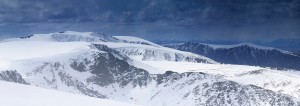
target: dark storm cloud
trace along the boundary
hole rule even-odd
[[[0,35],[15,35],[35,33],[44,33],[65,30],[88,31],[100,31],[107,32],[111,34],[128,35],[135,35],[153,39],[164,38],[199,39],[235,39],[239,40],[258,39],[299,38],[300,34],[300,4],[300,0],[125,0],[37,0],[0,0]]]

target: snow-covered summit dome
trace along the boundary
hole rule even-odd
[[[82,32],[68,31],[64,31],[62,32],[58,32],[46,34],[36,34],[28,36],[18,38],[14,38],[3,40],[6,41],[17,41],[21,40],[26,41],[47,41],[64,42],[73,42],[77,41],[94,42],[101,42],[112,41],[113,39],[112,37],[104,34],[105,33],[91,32]]]

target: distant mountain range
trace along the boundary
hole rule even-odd
[[[300,70],[300,57],[298,53],[291,52],[283,50],[270,47],[260,46],[253,44],[249,43],[245,43],[234,45],[215,45],[202,43],[194,42],[184,42],[186,43],[172,44],[165,44],[164,46],[172,48],[179,50],[186,51],[194,53],[205,56],[214,60],[221,63],[231,64],[250,65],[256,66],[271,67],[283,69],[283,68]]]
[[[285,50],[294,51],[300,51],[300,39],[276,39],[278,40],[268,41],[270,42],[254,41],[245,41],[248,42],[255,44],[266,46],[277,48]],[[226,45],[231,45],[243,43],[243,41],[235,41],[217,40],[194,40],[190,42],[196,42],[208,44]],[[157,43],[158,44],[164,44],[179,43],[183,43],[188,41],[174,40],[154,40],[153,42]]]

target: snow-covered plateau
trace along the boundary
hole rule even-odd
[[[295,70],[279,70],[268,68],[240,65],[221,64],[207,57],[188,52],[181,51],[161,46],[140,38],[125,36],[108,36],[100,33],[67,31],[47,34],[38,34],[20,38],[7,39],[0,43],[0,80],[17,83],[26,85],[20,85],[4,82],[0,82],[1,86],[14,87],[9,91],[14,95],[13,91],[22,92],[21,88],[32,89],[39,87],[53,89],[48,92],[56,92],[61,91],[57,95],[65,95],[66,97],[62,96],[66,103],[76,100],[82,103],[87,102],[90,100],[86,99],[82,102],[77,99],[94,97],[100,98],[99,103],[114,103],[118,104],[119,102],[132,104],[152,106],[173,106],[177,105],[202,106],[228,106],[226,105],[243,106],[300,106],[300,73]],[[24,91],[18,99],[24,98],[32,93],[32,98],[37,95],[44,96],[49,94],[42,93],[41,88],[36,88],[40,90],[36,90]],[[53,99],[38,99],[40,103],[44,103],[48,104],[52,100],[57,99],[53,93]],[[97,103],[99,99],[92,98],[91,101]],[[71,99],[66,96],[79,94]],[[82,95],[91,96],[89,97],[83,97]],[[102,99],[109,99],[107,102]],[[9,96],[10,92],[5,93]],[[4,88],[2,90],[9,90]]]

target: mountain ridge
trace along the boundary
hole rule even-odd
[[[252,65],[254,65],[266,67],[272,67],[282,69],[286,68],[289,69],[293,69],[300,70],[300,57],[295,54],[295,53],[283,50],[270,47],[258,46],[250,44],[250,45],[246,43],[247,44],[241,43],[243,44],[225,46],[223,45],[214,45],[195,42],[184,42],[186,43],[176,44],[164,45],[164,46],[180,50],[194,53],[208,57],[218,62],[228,64]]]

